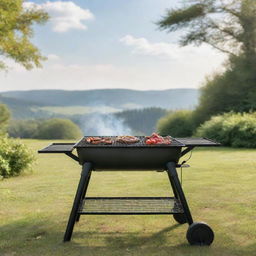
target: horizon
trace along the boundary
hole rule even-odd
[[[0,91],[0,95],[1,97],[1,93],[10,92],[23,92],[40,91],[62,91],[73,92],[88,91],[92,91],[109,90],[120,90],[137,91],[141,92],[150,91],[161,91],[178,90],[200,90],[200,88],[189,88],[183,87],[185,88],[176,88],[164,89],[160,89],[152,90],[154,89],[149,90],[145,89],[140,89],[142,90],[137,89],[119,88],[107,88],[91,89],[77,90],[59,89],[37,89],[13,90]]]

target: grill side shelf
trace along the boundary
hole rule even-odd
[[[177,138],[175,139],[181,143],[185,144],[185,146],[191,146],[204,147],[217,146],[221,146],[221,144],[217,142],[216,142],[213,140],[206,138]]]
[[[67,154],[72,152],[74,148],[75,143],[53,143],[44,148],[38,151],[38,153],[65,153]]]

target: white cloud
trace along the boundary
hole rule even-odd
[[[199,47],[189,46],[183,47],[179,47],[179,45],[172,43],[159,42],[155,43],[149,41],[145,38],[141,37],[142,38],[136,38],[131,35],[127,35],[119,39],[122,43],[133,48],[132,53],[141,55],[154,56],[167,59],[179,61],[189,60],[192,58],[204,58],[223,59],[224,55],[213,50],[208,45],[203,45]]]
[[[85,30],[88,28],[84,23],[84,21],[90,20],[94,18],[94,16],[89,9],[84,9],[77,5],[71,1],[63,2],[65,1],[56,1],[54,2],[48,1],[41,4],[36,4],[32,2],[24,2],[23,4],[24,8],[33,8],[42,9],[46,11],[51,17],[50,21],[53,27],[53,31],[63,33],[61,32],[66,32],[72,29]]]
[[[136,38],[130,35],[126,35],[120,39],[120,42],[124,43],[125,45],[133,47],[133,53],[141,54],[146,55],[159,56],[171,58],[177,58],[177,54],[173,47],[174,46],[173,44],[163,43],[151,43],[146,39],[142,37],[143,38]]]
[[[55,61],[60,60],[60,57],[58,55],[54,54],[49,54],[48,56],[47,54],[47,59],[50,61]]]

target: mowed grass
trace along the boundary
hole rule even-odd
[[[209,247],[189,246],[185,237],[188,225],[177,225],[171,216],[81,216],[80,222],[75,225],[72,242],[62,243],[63,236],[80,175],[80,167],[76,162],[64,155],[38,155],[33,173],[28,173],[19,177],[7,179],[0,182],[0,256],[35,256],[42,255],[46,256],[81,255],[155,255],[160,256],[165,255],[194,256],[203,255],[230,256],[238,255],[247,256],[256,255],[256,225],[255,221],[256,209],[256,150],[219,148],[195,150],[189,163],[192,167],[183,169],[183,186],[195,221],[203,221],[208,223],[213,229],[215,233],[215,242]],[[88,192],[88,196],[170,196],[170,188],[166,173],[148,172],[123,172],[94,172],[91,181]],[[50,141],[42,141],[30,140],[25,142],[34,152],[50,143]]]

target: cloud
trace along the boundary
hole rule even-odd
[[[216,58],[223,58],[223,54],[217,52],[212,50],[210,46],[204,45],[199,47],[189,46],[183,47],[179,47],[179,45],[172,43],[159,42],[155,43],[149,41],[145,38],[141,37],[142,38],[136,38],[131,35],[126,35],[119,40],[127,46],[132,47],[133,49],[132,53],[142,55],[153,56],[171,60],[178,60],[182,61],[187,60],[194,58],[204,58],[204,57],[208,58],[212,57]]]
[[[145,38],[136,38],[130,35],[126,35],[120,39],[120,42],[124,43],[125,45],[133,47],[133,53],[141,54],[144,55],[159,56],[171,58],[177,58],[177,54],[174,50],[174,45],[166,43],[151,43]]]
[[[60,60],[60,57],[58,55],[54,54],[49,54],[48,56],[47,54],[47,59],[50,61],[55,61]]]
[[[84,21],[90,20],[94,18],[94,16],[89,9],[84,9],[77,5],[71,1],[63,2],[65,1],[56,1],[54,2],[48,1],[41,4],[36,4],[32,2],[24,2],[23,4],[24,8],[30,9],[31,8],[35,8],[44,10],[51,16],[50,22],[52,26],[53,31],[61,33],[66,32],[72,29],[85,30],[88,28],[84,23]]]

